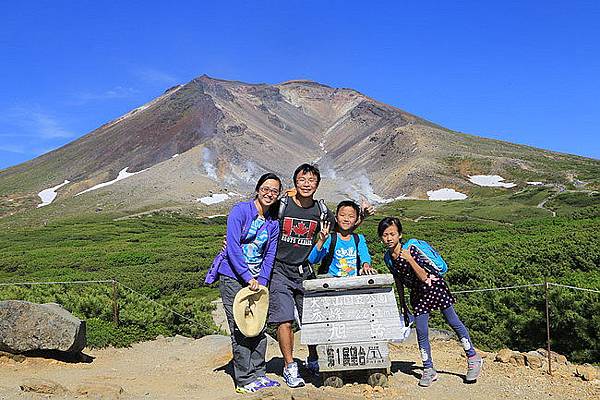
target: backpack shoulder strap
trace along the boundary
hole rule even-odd
[[[281,221],[283,218],[284,213],[289,201],[289,197],[287,194],[280,199],[279,208],[277,216],[277,219]]]
[[[354,233],[352,234],[356,250],[356,259],[357,277],[362,267],[362,263],[360,257],[359,248],[359,244],[360,238],[358,234]]]
[[[329,211],[327,206],[324,200],[322,199],[321,199],[317,201],[318,207],[319,205],[320,215],[320,221],[322,221],[326,220]]]
[[[328,271],[330,266],[333,261],[337,239],[337,232],[333,232],[330,236],[331,239],[329,245],[328,252],[322,260],[318,270],[318,274],[326,274]]]

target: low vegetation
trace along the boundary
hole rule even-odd
[[[88,322],[88,344],[99,347],[109,345],[123,346],[159,335],[183,334],[197,337],[216,332],[210,316],[211,301],[219,297],[216,288],[201,286],[205,271],[220,248],[225,226],[225,218],[204,219],[165,213],[115,221],[106,217],[96,217],[56,220],[48,223],[0,230],[0,282],[97,280],[114,279],[121,283],[118,287],[119,325],[113,322],[113,289],[112,284],[0,286],[0,299],[23,299],[38,302],[57,302]],[[450,268],[447,278],[453,290],[543,283],[545,279],[557,283],[600,290],[600,210],[598,194],[579,192],[566,192],[552,198],[545,206],[558,214],[554,218],[549,210],[536,207],[540,202],[554,193],[549,188],[530,188],[514,194],[494,189],[492,197],[450,202],[400,201],[379,209],[379,216],[396,215],[402,219],[406,238],[417,237],[431,242],[448,261]],[[511,290],[456,295],[457,307],[478,346],[485,349],[495,349],[506,346],[523,351],[545,346],[546,333],[543,286]],[[550,287],[552,348],[576,361],[598,362],[600,358],[600,294]],[[376,236],[377,218],[371,218],[360,229],[370,244],[376,268],[383,273],[382,248]],[[444,328],[442,318],[437,312],[433,324]]]

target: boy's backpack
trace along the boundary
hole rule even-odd
[[[322,260],[318,270],[318,274],[326,274],[334,258],[335,248],[337,241],[337,232],[332,232],[331,239],[328,251],[324,258]],[[361,262],[358,248],[359,244],[359,238],[358,234],[354,233],[352,235],[355,245],[356,250],[357,274],[358,275],[362,266],[362,262]]]
[[[409,249],[410,246],[415,246],[421,255],[427,262],[429,272],[433,273],[441,277],[445,275],[448,270],[447,264],[438,252],[427,242],[422,240],[414,239],[410,239],[401,247],[404,249]]]
[[[286,209],[289,202],[290,197],[288,195],[281,197],[280,201],[278,213],[277,217],[281,221]],[[323,199],[317,200],[320,212],[320,221],[326,221],[328,214],[328,209]]]

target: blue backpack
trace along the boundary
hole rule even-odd
[[[422,240],[414,239],[410,239],[401,247],[404,249],[409,249],[410,246],[415,246],[430,267],[429,272],[433,273],[442,277],[445,275],[448,270],[448,267],[446,263],[439,253],[427,242]]]

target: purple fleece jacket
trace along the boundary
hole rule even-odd
[[[226,251],[226,256],[219,267],[219,274],[242,280],[246,283],[250,281],[253,277],[244,258],[241,245],[250,242],[245,240],[252,222],[258,214],[254,201],[254,199],[246,202],[240,202],[233,206],[227,220],[227,227],[226,238],[227,242]],[[260,230],[266,229],[269,237],[266,249],[264,253],[259,275],[256,279],[262,285],[267,286],[270,280],[275,257],[279,234],[279,221],[275,219],[267,218],[264,225]]]

